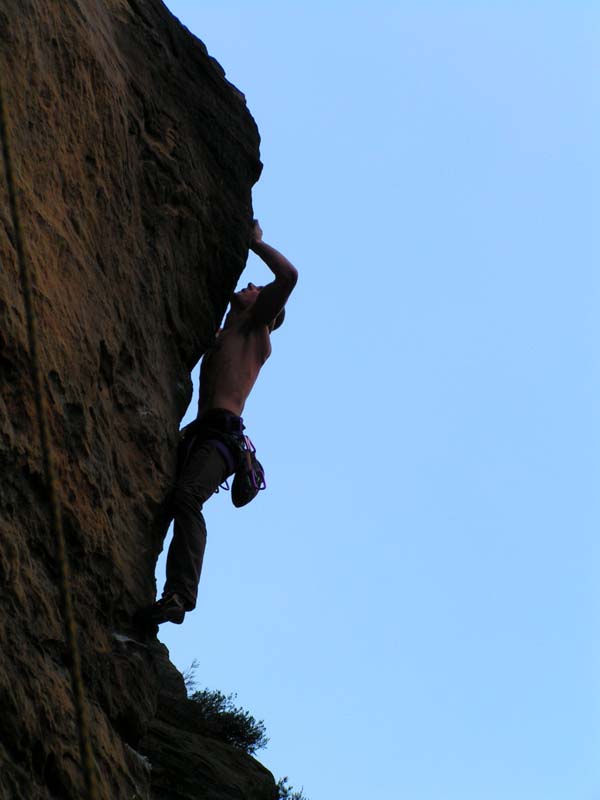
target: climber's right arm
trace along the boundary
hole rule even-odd
[[[263,288],[250,311],[250,318],[254,324],[270,324],[277,316],[284,306],[295,286],[298,278],[298,272],[291,262],[277,250],[263,241],[260,225],[255,221],[250,247],[261,259],[274,274],[275,280]]]

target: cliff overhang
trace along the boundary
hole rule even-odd
[[[40,358],[71,569],[76,618],[101,798],[271,798],[276,795],[272,776],[252,758],[205,736],[163,645],[135,627],[135,612],[155,598],[154,567],[165,534],[161,511],[172,478],[179,422],[191,396],[190,369],[210,343],[247,256],[252,215],[251,190],[260,174],[259,135],[244,99],[200,41],[190,34],[158,0],[6,0],[0,12],[0,60],[26,251],[34,277],[34,298],[40,338]],[[75,798],[81,796],[82,781],[57,578],[56,554],[51,536],[30,373],[26,325],[4,175],[0,183],[0,570],[0,709],[0,798]]]

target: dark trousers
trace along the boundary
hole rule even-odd
[[[204,503],[233,471],[232,462],[224,453],[222,444],[198,435],[191,435],[184,438],[178,453],[178,473],[171,500],[171,511],[174,522],[174,531],[167,558],[164,595],[175,592],[184,600],[186,611],[195,608],[206,542],[206,525],[201,511]]]

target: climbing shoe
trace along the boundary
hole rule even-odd
[[[266,488],[264,469],[256,457],[254,448],[248,437],[244,437],[247,443],[246,449],[243,452],[240,465],[235,473],[231,489],[231,498],[233,505],[237,508],[243,507],[254,499],[260,491]]]
[[[159,600],[150,608],[147,617],[148,622],[152,622],[159,625],[165,622],[171,622],[175,624],[181,624],[185,616],[185,608],[183,600],[177,593],[170,593]]]

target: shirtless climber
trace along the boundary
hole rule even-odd
[[[230,310],[212,348],[203,357],[200,379],[200,397],[198,418],[185,428],[179,448],[177,474],[170,509],[174,522],[174,531],[167,558],[166,581],[162,597],[149,611],[148,620],[156,624],[165,622],[182,623],[186,612],[195,608],[206,540],[206,527],[201,511],[202,505],[225,479],[238,469],[242,455],[237,443],[242,439],[243,423],[240,415],[262,367],[271,354],[270,334],[282,324],[285,313],[284,306],[297,281],[297,270],[283,255],[262,240],[262,230],[255,220],[250,247],[264,262],[274,274],[274,280],[263,288],[252,283],[232,296]]]

